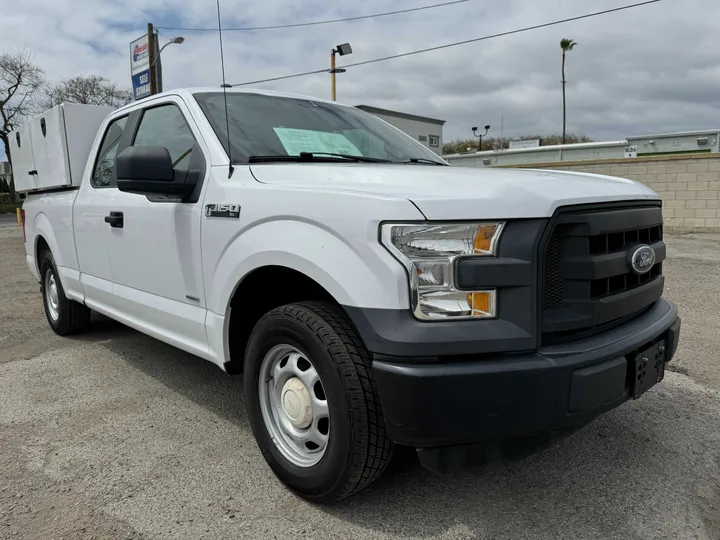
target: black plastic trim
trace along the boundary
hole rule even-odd
[[[385,416],[389,437],[398,443],[418,447],[432,447],[463,444],[528,435],[583,423],[631,398],[629,382],[620,372],[623,365],[627,369],[626,358],[656,343],[659,338],[667,339],[669,345],[666,361],[670,361],[678,340],[680,326],[676,306],[662,299],[643,315],[621,326],[587,339],[517,355],[490,355],[468,358],[466,362],[428,364],[425,356],[411,363],[402,358],[395,362],[387,358],[373,360],[373,369]]]
[[[532,333],[516,324],[501,319],[428,322],[420,321],[414,318],[409,309],[401,309],[391,310],[343,306],[350,317],[368,349],[373,353],[398,357],[432,357],[454,355],[481,354],[534,349],[536,345],[536,338]],[[523,309],[531,298],[526,297],[521,300],[524,304],[507,306],[505,311],[513,309]]]
[[[561,271],[563,279],[580,280],[591,280],[605,278],[632,272],[627,250],[623,250],[604,254],[581,256],[570,256],[564,257]],[[657,264],[666,259],[666,245],[662,242],[657,242],[649,245],[655,250]]]
[[[479,288],[490,287],[531,286],[535,278],[535,274],[532,262],[515,259],[501,258],[486,259],[482,258],[464,258],[457,261],[456,280],[457,287],[462,290],[470,290]]]
[[[612,232],[616,232],[645,227],[648,222],[662,224],[662,212],[660,204],[656,202],[656,204],[642,207],[636,203],[630,205],[624,203],[621,208],[613,210],[612,206],[606,205],[599,205],[585,206],[574,212],[573,207],[563,207],[555,225],[566,223],[572,224],[565,236],[590,236]]]
[[[563,309],[552,315],[548,324],[548,312],[543,308],[546,279],[544,275],[546,251],[548,245],[558,226],[563,226],[563,237],[588,236],[630,230],[647,225],[647,220],[658,220],[657,224],[662,225],[662,200],[646,200],[646,199],[564,206],[558,208],[550,219],[538,248],[538,276],[537,299],[539,307],[538,334],[543,344],[554,339],[549,335],[551,331],[576,329],[583,334],[586,330],[601,326],[603,322],[587,320],[570,324],[570,312],[567,308],[567,300],[563,304]],[[654,299],[650,297],[647,304],[636,303],[635,311],[639,312]],[[632,294],[642,294],[641,287],[626,292]],[[564,276],[573,270],[561,267]],[[661,290],[654,298],[658,298],[663,294]],[[581,242],[580,238],[569,240]],[[571,255],[566,252],[564,258]],[[549,330],[552,326],[558,330]],[[665,255],[664,249],[660,255]],[[573,281],[567,281],[571,286]]]
[[[631,314],[644,308],[661,297],[664,285],[664,277],[661,275],[653,281],[630,290],[599,299],[565,300],[565,308],[551,312],[545,314],[542,325],[543,332],[558,332],[583,327],[589,327],[602,325],[608,322]]]

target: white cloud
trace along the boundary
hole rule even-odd
[[[492,134],[499,134],[500,120],[504,114],[506,135],[558,132],[561,128],[560,39],[569,36],[580,43],[568,56],[568,130],[600,139],[618,139],[632,134],[720,127],[720,59],[717,55],[716,23],[720,18],[720,2],[705,0],[664,0],[650,6],[530,32],[350,69],[338,78],[339,100],[354,104],[362,103],[446,119],[445,140],[470,136],[469,126],[493,124]],[[350,63],[490,34],[622,5],[629,0],[474,0],[454,6],[356,22],[261,32],[225,32],[227,82],[234,83],[328,67],[330,47],[346,41],[352,43],[354,54],[341,60]],[[206,27],[216,25],[215,0],[21,0],[0,18],[0,52],[27,46],[51,81],[79,74],[98,74],[129,86],[129,42],[144,32],[149,19],[158,26]],[[221,0],[224,26],[281,24],[350,16],[427,5],[435,0],[397,0],[391,4],[380,0],[320,2],[316,0]],[[165,88],[220,84],[217,34],[160,30],[164,36],[185,35],[185,44],[168,47],[163,54]],[[262,87],[328,97],[331,86],[328,74],[262,84]]]

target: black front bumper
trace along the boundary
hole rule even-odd
[[[405,358],[392,361],[391,357],[375,356],[373,367],[384,411],[388,434],[395,443],[422,448],[436,448],[531,435],[584,425],[592,419],[631,398],[633,370],[629,368],[635,355],[661,338],[666,340],[666,362],[671,359],[677,347],[680,329],[680,319],[673,304],[661,299],[642,315],[620,326],[584,340],[540,349],[536,352],[515,355],[479,356],[475,359],[429,365],[426,358],[419,357],[417,363]]]

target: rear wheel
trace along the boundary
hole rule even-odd
[[[245,360],[244,381],[246,400],[252,428],[263,455],[278,478],[303,497],[318,502],[330,502],[344,498],[364,488],[382,474],[391,458],[393,445],[386,435],[382,410],[372,375],[369,355],[348,318],[338,307],[320,301],[287,305],[273,310],[261,319],[250,336]]]
[[[63,336],[83,332],[89,325],[91,312],[89,308],[66,297],[61,283],[58,274],[54,259],[51,252],[47,251],[40,254],[41,286],[45,313],[49,324],[55,333]]]

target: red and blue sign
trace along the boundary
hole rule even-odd
[[[142,44],[135,44],[133,48],[133,55],[132,62],[136,63],[148,57],[149,47],[147,42]]]

